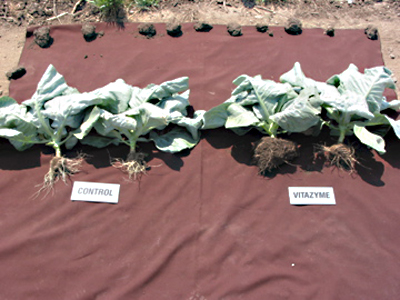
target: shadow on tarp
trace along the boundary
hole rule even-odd
[[[400,169],[399,152],[400,154],[400,141],[392,130],[391,129],[385,137],[386,147],[386,153],[380,156],[385,160],[385,161],[393,167],[399,169]]]
[[[15,149],[7,140],[1,138],[0,145],[0,169],[5,170],[20,170],[34,168],[40,166],[40,155],[44,147],[42,146],[34,146],[22,152]]]
[[[98,169],[110,167],[113,160],[118,159],[125,160],[129,153],[129,147],[124,145],[120,145],[116,146],[112,145],[107,147],[99,149],[92,147],[86,146],[82,148],[82,152],[89,154],[87,159],[87,163],[92,165]],[[159,159],[160,160],[171,169],[175,171],[179,171],[183,167],[184,163],[182,157],[189,155],[190,151],[182,151],[181,153],[175,154],[168,153],[162,152],[156,149],[153,144],[149,142],[150,143],[138,143],[138,147],[137,150],[142,152],[146,154],[146,159],[151,168],[151,163],[149,163],[155,159]]]
[[[329,135],[329,129],[324,129],[317,137],[310,135],[306,135],[299,133],[288,135],[280,135],[281,138],[291,140],[299,145],[299,156],[291,162],[283,165],[277,169],[261,174],[267,178],[272,179],[278,175],[289,174],[294,174],[298,168],[308,172],[320,172],[325,168],[331,168],[334,172],[338,167],[330,166],[326,160],[322,155],[318,155],[317,150],[321,145],[331,145],[335,143],[335,139]],[[254,166],[253,155],[254,148],[258,140],[263,136],[260,132],[253,130],[241,137],[228,129],[219,128],[217,129],[203,131],[202,138],[206,140],[211,146],[217,149],[226,149],[231,148],[231,156],[239,163],[249,166]],[[381,178],[384,172],[384,164],[375,159],[373,152],[354,138],[349,140],[355,149],[357,158],[359,162],[355,167],[355,172],[340,171],[345,175],[354,176],[358,176],[364,181],[374,186],[380,187],[385,185]],[[392,165],[400,168],[400,163],[395,159],[394,155],[385,155],[384,159],[388,158]],[[395,143],[398,149],[386,149],[392,153],[398,153],[400,150],[400,143]],[[391,148],[395,147],[391,144]]]

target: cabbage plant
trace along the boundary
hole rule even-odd
[[[160,150],[174,153],[185,149],[194,147],[200,139],[198,130],[201,125],[201,115],[196,112],[193,119],[186,116],[186,111],[189,105],[188,77],[184,77],[158,85],[152,84],[143,89],[126,84],[121,78],[103,87],[87,93],[81,93],[76,89],[68,86],[63,76],[58,73],[51,64],[42,77],[32,98],[19,104],[15,100],[8,97],[0,97],[0,137],[6,138],[17,150],[22,151],[36,144],[44,144],[54,149],[55,155],[51,161],[49,171],[45,176],[43,186],[39,191],[51,189],[56,181],[60,179],[66,183],[68,176],[78,172],[84,159],[82,155],[72,159],[62,156],[62,147],[72,149],[80,139],[82,143],[98,147],[104,147],[110,144],[127,144],[131,149],[126,162],[120,161],[121,165],[131,176],[145,171],[144,155],[136,150],[136,142],[141,141],[153,141]],[[85,138],[93,128],[101,136],[92,136]]]
[[[78,142],[77,134],[84,136],[87,123],[86,115],[91,108],[102,101],[99,99],[89,99],[81,96],[77,90],[68,86],[65,81],[64,77],[57,72],[54,66],[50,65],[45,72],[38,84],[37,89],[32,98],[19,104],[14,100],[8,97],[1,98],[0,117],[0,136],[8,139],[17,150],[22,151],[36,144],[44,144],[53,148],[56,153],[50,163],[50,168],[48,172],[45,176],[43,185],[40,190],[47,190],[52,188],[54,183],[60,179],[65,182],[69,174],[77,173],[83,160],[82,155],[74,159],[70,159],[62,156],[61,147],[64,146],[69,150]]]
[[[323,106],[327,113],[327,118],[324,122],[331,130],[331,134],[338,137],[337,144],[330,147],[322,147],[327,156],[331,158],[333,163],[337,165],[343,165],[351,170],[354,169],[354,165],[357,161],[354,155],[354,149],[350,146],[343,143],[347,136],[355,135],[360,142],[374,149],[381,154],[385,154],[385,143],[381,131],[377,130],[383,126],[393,128],[396,135],[400,139],[400,125],[399,121],[394,120],[384,113],[385,110],[390,109],[397,110],[400,106],[400,101],[396,100],[388,102],[383,95],[386,88],[394,89],[395,85],[390,72],[386,67],[377,67],[366,69],[362,74],[354,64],[350,64],[347,70],[338,75],[333,76],[326,82],[330,85],[336,88],[329,93],[325,93],[321,95]]]
[[[153,142],[158,149],[165,152],[174,153],[194,147],[200,141],[199,129],[202,123],[202,112],[195,112],[193,118],[187,117],[187,110],[190,105],[189,101],[188,78],[182,77],[174,80],[165,82],[159,85],[151,84],[144,88],[134,87],[127,88],[124,98],[128,109],[115,113],[99,107],[92,110],[90,119],[96,120],[90,124],[98,135],[94,136],[89,135],[80,142],[96,147],[104,147],[111,144],[117,145],[124,144],[130,148],[126,160],[117,159],[113,162],[114,166],[121,169],[128,174],[129,178],[136,178],[147,171],[148,166],[145,160],[145,155],[137,149],[137,142]]]
[[[268,136],[261,139],[255,150],[254,157],[261,172],[270,171],[283,163],[291,160],[298,155],[297,146],[291,141],[277,137],[279,134],[305,131],[320,122],[321,103],[317,88],[311,85],[301,89],[297,88],[286,82],[276,82],[264,79],[260,76],[251,77],[247,75],[241,75],[232,82],[237,86],[228,100],[206,112],[203,117],[203,124],[202,129],[211,129],[219,127],[224,127],[230,129],[238,134],[244,134],[254,128]]]
[[[381,154],[385,153],[385,143],[381,131],[376,129],[382,126],[391,127],[400,139],[400,123],[386,115],[384,111],[388,109],[397,110],[400,106],[400,101],[396,100],[388,102],[383,95],[386,88],[394,89],[395,85],[392,79],[390,70],[384,67],[376,67],[367,69],[361,74],[353,63],[346,70],[338,75],[334,75],[325,82],[319,82],[306,77],[302,71],[298,62],[291,71],[281,76],[280,81],[288,83],[296,89],[306,89],[313,86],[318,90],[321,106],[325,112],[321,124],[330,127],[331,135],[337,137],[337,143],[330,146],[321,146],[323,153],[330,162],[337,166],[353,170],[357,161],[353,147],[345,143],[346,137],[354,135],[358,138],[360,142],[374,149]]]

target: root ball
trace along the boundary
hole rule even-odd
[[[330,164],[342,169],[352,172],[355,170],[355,166],[358,161],[355,156],[355,151],[353,147],[343,144],[337,144],[330,146],[321,146],[320,152],[322,152],[324,156],[329,162]]]
[[[296,144],[291,141],[278,138],[263,137],[258,144],[255,149],[254,154],[254,159],[256,164],[259,168],[259,172],[262,174],[266,172],[269,172],[283,164],[289,162],[298,156],[298,148]]]

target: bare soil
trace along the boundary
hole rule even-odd
[[[394,74],[394,78],[400,78],[400,1],[396,0],[267,0],[263,3],[261,1],[241,0],[161,0],[158,7],[153,7],[145,10],[137,8],[133,5],[127,5],[123,11],[117,13],[119,20],[125,22],[173,22],[178,23],[202,21],[212,24],[228,24],[234,22],[243,26],[263,23],[272,26],[285,26],[288,19],[292,17],[299,19],[305,28],[365,29],[370,25],[377,27],[382,49],[383,57],[385,64]],[[18,65],[19,58],[24,44],[26,28],[35,25],[46,25],[97,22],[103,20],[100,11],[86,0],[1,0],[0,7],[0,91],[4,96],[8,94],[9,81],[4,74]],[[400,86],[397,81],[397,95]]]

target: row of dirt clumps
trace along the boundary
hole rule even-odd
[[[50,27],[41,27],[33,32],[36,44],[42,48],[47,48],[51,46],[53,42],[53,39],[50,35]],[[96,32],[96,26],[92,24],[82,24],[82,33],[84,38],[88,43],[94,40],[98,37],[103,37],[104,31]],[[300,20],[293,18],[289,18],[285,27],[286,32],[291,35],[300,35],[302,32],[302,24]],[[138,33],[147,38],[153,38],[157,33],[155,26],[151,23],[142,23],[138,25]],[[166,31],[169,36],[174,37],[179,37],[183,35],[181,24],[176,22],[166,23]],[[242,27],[239,23],[232,22],[227,25],[227,31],[230,35],[235,37],[242,36]],[[193,26],[196,31],[201,32],[210,32],[214,26],[206,22],[199,21]],[[365,29],[365,33],[369,39],[375,40],[378,39],[378,29],[371,25]],[[273,37],[273,33],[267,24],[259,23],[254,26],[258,32],[267,33]],[[332,38],[335,34],[334,28],[330,27],[324,33]]]

